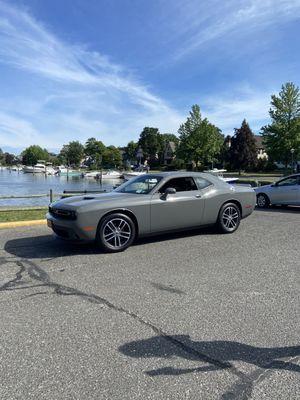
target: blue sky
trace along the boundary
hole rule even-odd
[[[37,144],[55,151],[70,140],[84,141],[93,135],[107,144],[126,145],[129,140],[136,140],[144,126],[158,127],[160,131],[176,133],[180,124],[184,121],[192,105],[198,103],[204,116],[221,128],[224,134],[230,134],[246,118],[256,133],[268,120],[270,95],[279,91],[282,83],[292,81],[299,85],[300,37],[300,0],[251,0],[246,1],[228,0],[224,2],[212,0],[28,0],[0,0],[0,146],[3,150],[18,152],[28,145]]]

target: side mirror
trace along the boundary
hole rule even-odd
[[[176,193],[176,189],[171,187],[170,187],[166,188],[166,189],[163,195],[165,198],[169,195],[174,194]]]

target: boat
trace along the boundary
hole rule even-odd
[[[222,169],[212,168],[214,169],[204,171],[205,173],[209,173],[215,176],[216,176],[222,180],[228,183],[232,183],[237,181],[240,178],[230,177],[224,177],[224,173],[228,171],[226,169]]]
[[[46,173],[46,166],[44,162],[40,161],[38,161],[36,165],[32,166],[24,166],[23,168],[23,172],[26,173]]]
[[[47,164],[46,162],[45,170],[45,174],[48,175],[55,175],[57,171],[54,167],[53,169],[52,163],[48,162]]]
[[[57,167],[56,174],[60,176],[81,176],[82,174],[82,172],[78,170],[74,170],[70,169],[69,168],[62,165]]]
[[[135,171],[131,172],[128,172],[123,174],[124,179],[127,180],[131,179],[131,178],[146,174],[148,172],[144,171]]]
[[[100,174],[101,176],[101,172],[97,171],[91,171],[81,174],[84,176],[82,177],[89,178],[97,178]]]
[[[107,172],[103,173],[102,174],[102,180],[105,179],[119,179],[124,175],[120,172],[115,170],[108,170]],[[101,178],[101,173],[100,176]]]

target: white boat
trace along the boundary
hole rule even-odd
[[[119,179],[124,175],[121,172],[113,170],[111,170],[107,171],[108,172],[102,174],[102,180],[105,179]]]
[[[23,169],[23,167],[17,166],[13,166],[10,168],[8,168],[12,171],[22,171]],[[5,168],[7,167],[2,167]]]
[[[88,178],[96,178],[102,173],[98,171],[90,171],[85,173],[84,172],[83,177]]]
[[[32,166],[24,166],[23,168],[23,172],[26,173],[45,173],[46,171],[46,167],[44,163],[38,162],[36,165]]]
[[[133,171],[133,172],[124,173],[123,176],[125,180],[128,180],[134,177],[135,177],[146,174],[148,172],[144,171],[140,171],[138,172]]]
[[[204,171],[205,173],[209,173],[220,178],[222,180],[228,183],[231,183],[236,181],[240,178],[229,177],[225,177],[223,176],[224,172],[228,172],[227,171],[226,169],[222,169],[212,168],[214,169]]]
[[[62,165],[60,166],[58,166],[56,170],[56,174],[60,176],[81,176],[82,174],[82,172],[77,170],[73,170],[66,167]]]

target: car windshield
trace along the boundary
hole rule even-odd
[[[129,180],[115,189],[115,192],[127,193],[138,194],[147,194],[161,181],[162,177],[158,176],[145,174]]]

